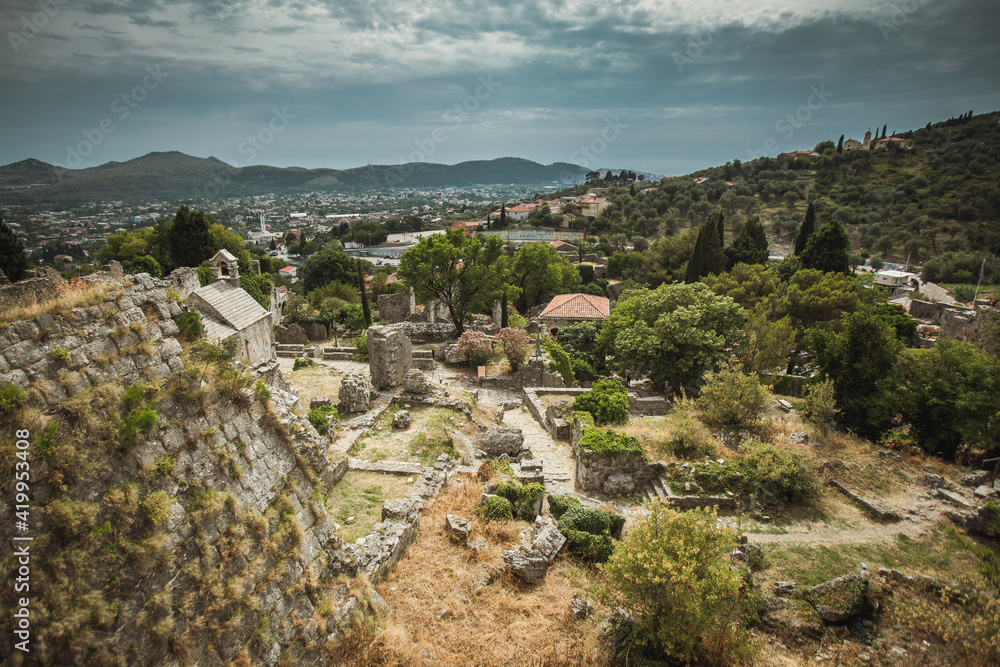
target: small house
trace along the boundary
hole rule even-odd
[[[604,321],[610,314],[609,298],[580,293],[556,295],[539,316],[542,323],[549,332],[555,335],[559,328],[580,322],[588,321],[598,324]]]

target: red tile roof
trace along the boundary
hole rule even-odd
[[[607,297],[600,297],[588,294],[577,293],[558,295],[553,299],[540,315],[541,318],[584,319],[598,320],[607,318],[610,312],[609,301]]]

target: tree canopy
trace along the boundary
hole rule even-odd
[[[210,226],[212,222],[211,218],[201,210],[193,210],[186,206],[181,206],[175,215],[169,236],[169,248],[173,267],[196,267],[206,260],[210,259],[219,248],[213,249],[213,242]]]
[[[815,232],[815,213],[814,204],[810,202],[803,220],[795,237],[794,254],[799,255],[805,250],[808,240]]]
[[[413,288],[416,297],[422,304],[437,299],[447,306],[458,335],[464,332],[464,322],[467,315],[487,308],[502,286],[504,273],[503,241],[498,236],[490,236],[483,239],[473,236],[466,237],[461,230],[450,230],[445,234],[422,238],[412,249],[402,255],[397,273],[408,286]]]
[[[24,278],[27,267],[27,261],[23,245],[3,220],[0,215],[0,267],[11,282],[15,282]]]
[[[514,255],[510,268],[511,282],[522,290],[517,302],[518,307],[524,310],[549,301],[554,295],[575,292],[580,284],[580,276],[576,268],[560,255],[554,247],[544,242],[525,243]]]
[[[839,221],[833,220],[822,227],[814,234],[810,236],[801,255],[803,266],[808,269],[816,269],[826,272],[848,273],[850,269],[849,255],[847,251],[850,244],[850,240],[846,230]]]
[[[304,289],[309,292],[334,281],[358,287],[358,279],[355,267],[355,259],[345,253],[341,244],[335,240],[325,244],[320,251],[310,256],[304,263],[301,270],[301,275]]]
[[[677,390],[682,385],[695,385],[704,373],[725,357],[725,351],[738,339],[740,326],[744,323],[745,313],[731,298],[716,295],[703,283],[683,284],[660,285],[656,290],[642,288],[629,292],[619,300],[598,336],[598,349],[610,357],[609,364],[621,373],[639,376],[649,374],[655,383],[662,385],[668,382]]]

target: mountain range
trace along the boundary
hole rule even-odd
[[[494,184],[549,185],[557,181],[564,185],[582,182],[587,168],[563,162],[544,165],[525,159],[508,157],[490,160],[468,161],[453,165],[420,162],[397,165],[370,165],[343,170],[317,168],[257,166],[235,167],[213,157],[201,158],[175,152],[154,152],[126,162],[109,162],[99,166],[81,169],[69,169],[33,159],[28,159],[0,167],[0,204],[57,204],[69,206],[89,201],[116,200],[131,202],[158,200],[204,201],[227,197],[269,194],[292,194],[300,192],[346,192],[364,189],[457,187]]]

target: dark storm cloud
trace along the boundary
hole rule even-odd
[[[104,113],[111,99],[141,82],[145,66],[159,65],[171,73],[161,89],[153,92],[90,163],[126,159],[153,150],[179,150],[231,159],[241,137],[267,121],[273,107],[294,107],[296,118],[259,160],[274,164],[348,167],[371,158],[388,163],[409,154],[433,128],[448,127],[449,140],[436,148],[432,160],[455,161],[515,154],[546,162],[571,159],[616,113],[628,127],[597,157],[608,164],[672,173],[762,153],[767,139],[779,141],[783,149],[811,147],[817,140],[862,134],[877,123],[903,130],[968,110],[985,111],[1000,107],[996,64],[1000,49],[993,35],[1000,7],[975,0],[909,0],[871,5],[861,0],[834,0],[817,9],[792,0],[672,2],[580,0],[500,3],[483,0],[296,0],[219,0],[180,2],[161,0],[67,0],[39,34],[0,53],[0,85],[10,93],[0,112],[0,163],[31,156],[54,161],[65,143]],[[0,11],[4,35],[17,29],[39,4],[18,0]],[[484,100],[474,98],[481,76],[500,84]]]

